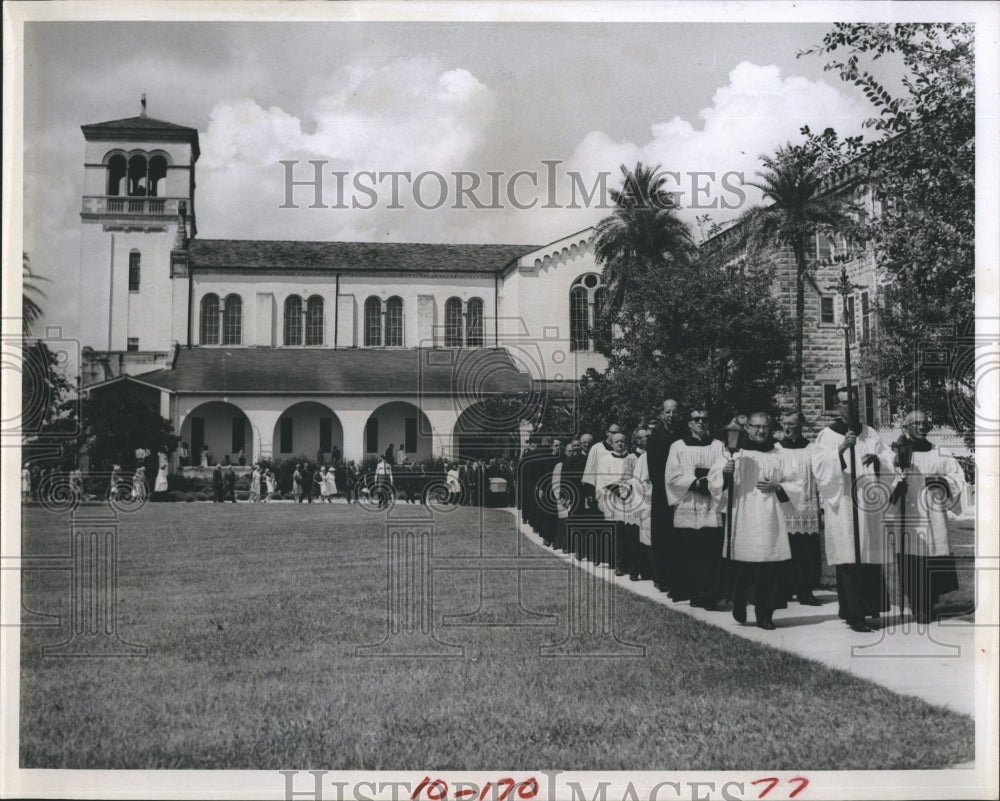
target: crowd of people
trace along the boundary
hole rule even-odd
[[[918,410],[906,415],[903,435],[889,447],[873,429],[856,419],[857,398],[842,387],[837,393],[839,417],[811,443],[803,434],[804,418],[797,410],[782,415],[778,426],[764,410],[739,416],[715,439],[708,411],[701,407],[682,412],[675,400],[665,399],[659,412],[627,437],[616,422],[609,425],[602,443],[586,434],[565,444],[551,438],[529,445],[518,466],[520,516],[548,546],[610,568],[634,581],[649,580],[673,601],[716,611],[729,609],[738,623],[747,623],[747,607],[752,606],[758,628],[774,630],[774,614],[793,600],[806,607],[820,604],[814,593],[822,579],[821,529],[827,563],[835,568],[839,615],[852,630],[865,633],[889,606],[885,568],[893,563],[916,622],[930,622],[937,599],[959,586],[948,543],[947,512],[960,513],[966,478],[957,459],[934,448],[926,437],[932,426],[926,414]]]
[[[364,469],[355,461],[338,461],[333,465],[324,465],[303,461],[296,464],[284,493],[273,470],[261,463],[253,463],[249,476],[249,501],[256,503],[281,498],[289,491],[294,503],[331,502],[342,497],[348,504],[367,500],[386,508],[391,502],[427,503],[430,495],[436,503],[472,506],[510,506],[514,505],[516,461],[499,456],[483,459],[413,461],[401,444],[397,450],[391,444],[371,468]],[[235,501],[235,472],[230,468],[216,464],[213,474],[213,498],[218,502]]]
[[[673,601],[717,611],[725,607],[743,624],[752,605],[758,628],[775,629],[774,614],[794,599],[800,605],[819,605],[814,593],[821,580],[821,530],[827,563],[835,569],[839,615],[854,631],[864,632],[889,608],[885,568],[892,564],[917,622],[929,622],[939,596],[959,587],[949,548],[947,512],[960,513],[966,478],[957,459],[934,448],[926,436],[932,427],[927,414],[917,409],[905,417],[902,436],[890,446],[856,417],[857,400],[843,387],[837,392],[839,417],[811,442],[803,435],[804,418],[797,410],[782,415],[778,425],[763,410],[737,416],[725,429],[714,429],[707,409],[682,410],[671,398],[628,438],[617,423],[609,424],[601,443],[588,433],[564,444],[551,438],[529,443],[518,461],[502,458],[413,462],[402,445],[388,447],[371,470],[345,460],[332,465],[297,464],[291,475],[291,497],[297,503],[367,500],[384,507],[396,502],[519,507],[522,521],[533,528],[547,545],[610,568],[634,581],[649,580]],[[126,477],[117,463],[112,470],[111,491],[142,500],[167,493],[168,453],[136,449],[134,472]],[[65,478],[71,491],[83,498],[83,476],[78,466],[50,476],[52,468],[36,464],[21,471],[22,500],[38,499],[45,481]],[[261,503],[284,496],[272,466],[255,462],[249,472],[249,502]],[[212,500],[237,502],[237,478],[232,466],[215,465],[211,478]],[[158,472],[151,483],[146,469],[155,465]]]

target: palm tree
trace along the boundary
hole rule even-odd
[[[30,337],[32,325],[42,317],[42,309],[36,298],[43,298],[47,297],[38,285],[38,282],[49,280],[33,273],[28,253],[23,251],[23,288],[22,311],[22,333],[25,338]]]
[[[785,246],[792,250],[796,264],[795,341],[795,376],[797,405],[802,406],[805,282],[812,266],[807,257],[807,242],[817,231],[844,229],[850,222],[845,203],[840,198],[823,193],[823,182],[829,171],[814,148],[785,144],[772,156],[760,156],[765,168],[757,173],[759,180],[745,182],[759,189],[771,204],[750,208],[741,217],[749,244],[756,246]]]
[[[661,173],[659,166],[651,168],[640,162],[630,171],[623,163],[620,167],[623,178],[623,187],[610,191],[615,210],[596,225],[594,240],[594,250],[597,263],[603,267],[603,281],[608,290],[603,312],[606,320],[621,320],[622,313],[628,308],[638,324],[656,310],[644,307],[651,298],[650,287],[666,283],[671,267],[690,266],[694,252],[694,243],[687,225],[676,214],[677,203],[666,187],[666,176]]]

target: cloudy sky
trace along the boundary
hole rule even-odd
[[[73,329],[84,141],[79,125],[135,116],[146,92],[149,116],[193,127],[200,132],[196,211],[200,238],[327,239],[463,242],[546,243],[592,224],[607,212],[595,207],[540,209],[548,200],[544,161],[558,161],[556,205],[568,205],[567,170],[577,171],[588,188],[602,171],[617,175],[618,165],[640,161],[682,174],[678,187],[688,222],[707,212],[720,223],[741,209],[692,209],[690,172],[739,172],[752,179],[760,155],[798,137],[802,124],[854,134],[871,109],[861,92],[823,69],[826,58],[795,54],[820,42],[829,24],[597,23],[159,22],[32,22],[25,26],[24,115],[25,247],[37,272],[57,280],[49,290],[48,319]],[[327,160],[326,169],[346,172],[348,185],[360,171],[439,172],[449,184],[447,203],[437,210],[421,209],[405,181],[394,209],[388,180],[378,184],[379,200],[372,209],[310,209],[311,190],[295,190],[299,209],[284,209],[284,159],[302,162],[297,178],[310,177],[309,159]],[[481,201],[491,204],[487,172],[500,172],[501,209],[454,209],[454,173],[461,170],[482,176]],[[540,175],[536,208],[520,211],[505,200],[506,183],[520,169]],[[740,200],[717,181],[702,178],[701,205]],[[440,191],[432,180],[422,186],[424,203],[433,203]],[[518,202],[531,202],[530,180],[517,183]],[[326,203],[336,202],[332,176],[326,186]],[[894,67],[890,61],[880,68],[891,81]]]

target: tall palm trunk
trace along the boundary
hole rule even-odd
[[[804,340],[805,304],[805,278],[807,268],[804,243],[801,237],[796,237],[793,247],[796,264],[796,300],[795,307],[796,321],[795,344],[795,367],[796,399],[797,409],[802,411],[803,395],[803,360]]]

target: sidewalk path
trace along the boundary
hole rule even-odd
[[[649,581],[631,581],[627,577],[616,577],[613,570],[582,561],[560,551],[550,551],[554,556],[617,584],[623,589],[741,637],[768,645],[852,674],[879,684],[897,693],[916,696],[928,702],[974,717],[976,707],[986,708],[985,703],[975,704],[975,626],[967,622],[952,620],[917,626],[908,613],[900,618],[898,606],[881,616],[881,628],[869,634],[854,633],[839,619],[836,592],[816,592],[823,605],[818,607],[801,606],[795,601],[789,602],[789,608],[775,612],[776,631],[765,631],[754,626],[752,606],[748,611],[749,623],[742,625],[734,620],[729,610],[712,612],[670,600]],[[549,551],[535,532],[516,518],[523,536]]]

